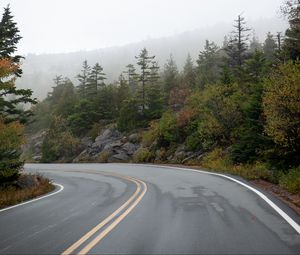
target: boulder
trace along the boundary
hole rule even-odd
[[[128,162],[130,159],[130,158],[125,152],[120,152],[122,153],[115,154],[110,157],[109,156],[108,163]]]
[[[128,155],[133,155],[135,152],[139,147],[139,145],[136,145],[132,143],[128,142],[126,143],[122,146],[122,148],[126,153]]]
[[[128,141],[132,143],[138,143],[139,141],[139,135],[135,133],[131,134],[128,138]]]

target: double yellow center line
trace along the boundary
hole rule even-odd
[[[88,232],[72,245],[63,252],[62,255],[66,255],[73,254],[76,249],[77,249],[87,241],[93,237],[96,233],[109,223],[111,223],[99,233],[81,249],[78,253],[83,255],[86,254],[107,235],[111,231],[134,209],[141,200],[145,194],[147,190],[147,185],[142,181],[135,178],[125,176],[117,174],[111,174],[107,174],[108,175],[120,178],[127,180],[136,184],[136,189],[133,195],[120,207],[110,215]]]

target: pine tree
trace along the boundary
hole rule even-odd
[[[257,51],[262,51],[262,45],[259,41],[256,35],[254,33],[253,36],[251,40],[250,41],[249,49],[250,53],[255,53]]]
[[[288,0],[282,8],[282,11],[285,16],[289,19],[289,23],[290,27],[286,30],[284,44],[283,46],[285,54],[291,59],[294,60],[300,59],[300,0]]]
[[[152,62],[155,57],[156,56],[149,56],[148,52],[146,48],[145,47],[137,57],[136,55],[137,63],[137,64],[140,68],[141,72],[139,76],[139,80],[141,84],[141,99],[140,97],[141,102],[142,114],[146,113],[145,112],[146,106],[146,87],[150,80],[151,68],[150,70],[151,64]]]
[[[176,87],[178,86],[178,78],[179,74],[177,66],[174,60],[172,55],[170,55],[169,60],[168,58],[166,65],[165,63],[163,73],[163,77],[164,87],[163,85],[165,95],[168,102],[170,92]]]
[[[17,49],[17,45],[21,38],[22,38],[19,34],[19,29],[17,28],[17,24],[13,20],[13,16],[11,15],[10,6],[8,5],[5,9],[4,7],[4,11],[0,24],[0,57],[1,59],[6,58],[10,59],[13,63],[18,65],[19,64],[22,57],[19,55],[13,55]],[[22,74],[22,70],[18,67],[15,72],[16,75],[19,76]]]
[[[117,88],[117,111],[120,112],[122,105],[124,101],[129,99],[131,97],[131,93],[130,88],[127,81],[123,75],[122,73],[119,77],[119,86]]]
[[[105,86],[104,82],[105,78],[106,80],[105,73],[103,73],[103,68],[98,64],[100,63],[96,63],[91,70],[88,75],[86,87],[86,94],[87,98],[95,98],[99,90]]]
[[[266,59],[263,53],[263,52],[256,50],[248,60],[246,60],[245,65],[245,74],[247,78],[246,80],[254,84],[254,85],[257,84],[262,81],[265,76],[267,72],[267,66]]]
[[[197,63],[197,85],[200,89],[204,89],[207,85],[216,83],[219,78],[220,74],[220,62],[219,49],[217,45],[213,42],[208,42],[210,41],[206,40],[204,51],[201,51],[198,58]]]
[[[272,63],[276,60],[276,56],[277,46],[275,39],[274,41],[274,37],[269,31],[266,38],[266,39],[263,46],[263,51],[267,61],[270,61],[268,62]]]
[[[15,82],[22,72],[20,68],[20,56],[14,54],[17,49],[16,45],[21,38],[18,34],[19,31],[15,22],[13,22],[9,6],[3,10],[4,11],[0,24],[0,142],[0,185],[16,180],[19,176],[19,172],[23,165],[23,162],[20,158],[21,150],[21,146],[24,142],[23,129],[23,125],[20,123],[25,123],[32,114],[31,110],[23,110],[22,104],[35,104],[36,100],[32,98],[32,91],[29,89],[17,89]]]
[[[191,54],[188,54],[183,70],[183,74],[185,85],[190,88],[194,88],[196,83],[196,75],[193,61],[190,55]]]
[[[235,30],[232,32],[231,37],[225,50],[227,54],[230,66],[233,70],[238,79],[241,75],[241,70],[244,63],[247,58],[247,53],[249,46],[249,33],[250,29],[246,27],[246,25],[245,18],[240,15],[239,15],[237,20],[235,20],[235,24],[234,26]]]
[[[163,100],[162,96],[160,83],[159,78],[160,80],[159,71],[159,67],[157,62],[156,61],[152,61],[150,68],[149,81],[149,85],[147,86],[146,93],[146,102],[147,106],[146,113],[148,119],[156,119],[160,117],[161,117],[162,112],[163,108]]]
[[[87,92],[88,80],[90,73],[90,67],[87,62],[87,60],[86,59],[83,63],[81,73],[76,76],[79,82],[79,85],[77,86],[78,92],[81,97],[87,97]]]
[[[13,16],[11,14],[9,6],[4,9],[4,13],[1,20],[0,25],[0,118],[4,119],[6,123],[18,120],[24,124],[32,113],[30,110],[23,110],[21,106],[23,104],[29,103],[30,104],[35,104],[36,100],[32,98],[32,90],[28,89],[17,89],[15,83],[16,78],[20,76],[22,72],[20,68],[20,61],[21,57],[17,55],[14,56],[15,51],[17,50],[16,46],[21,38],[18,34],[19,31],[17,27],[15,22],[12,20]]]
[[[137,89],[138,77],[137,72],[136,74],[136,70],[134,66],[135,65],[129,64],[126,66],[127,70],[123,72],[127,75],[127,81],[132,93],[135,93]]]

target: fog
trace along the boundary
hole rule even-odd
[[[73,0],[1,0],[0,6],[3,7],[10,3],[12,11],[18,24],[23,38],[19,46],[19,52],[23,54],[32,53],[57,53],[96,49],[113,46],[118,46],[153,38],[157,38],[174,35],[185,31],[197,29],[204,29],[223,22],[230,23],[237,15],[243,13],[249,22],[279,16],[278,9],[283,0],[216,0],[212,1],[202,0],[87,0],[83,1]]]
[[[87,60],[92,65],[98,62],[103,66],[108,82],[115,81],[128,63],[135,63],[135,57],[143,47],[147,47],[151,54],[155,54],[161,68],[171,53],[180,69],[184,63],[188,53],[195,61],[203,46],[207,38],[221,46],[225,36],[232,32],[234,21],[240,13],[246,18],[248,27],[253,29],[252,33],[263,43],[266,33],[270,31],[274,34],[285,31],[287,23],[280,15],[279,10],[283,0],[217,0],[213,1],[201,0],[89,0],[82,1],[74,0],[1,0],[0,8],[10,4],[12,13],[23,37],[18,46],[18,52],[26,57],[22,66],[23,72],[22,78],[17,80],[17,86],[21,88],[32,88],[35,96],[41,99],[45,97],[53,85],[52,79],[57,75],[67,76],[76,84],[76,76],[80,71],[83,60]]]

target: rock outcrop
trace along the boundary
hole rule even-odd
[[[124,137],[122,133],[112,128],[107,128],[100,133],[96,138],[94,142],[87,145],[87,148],[82,151],[72,162],[98,162],[102,163],[109,162],[107,163],[122,162],[128,162],[132,160],[133,154],[137,151],[140,146],[138,143],[138,134],[132,134],[128,137]]]

